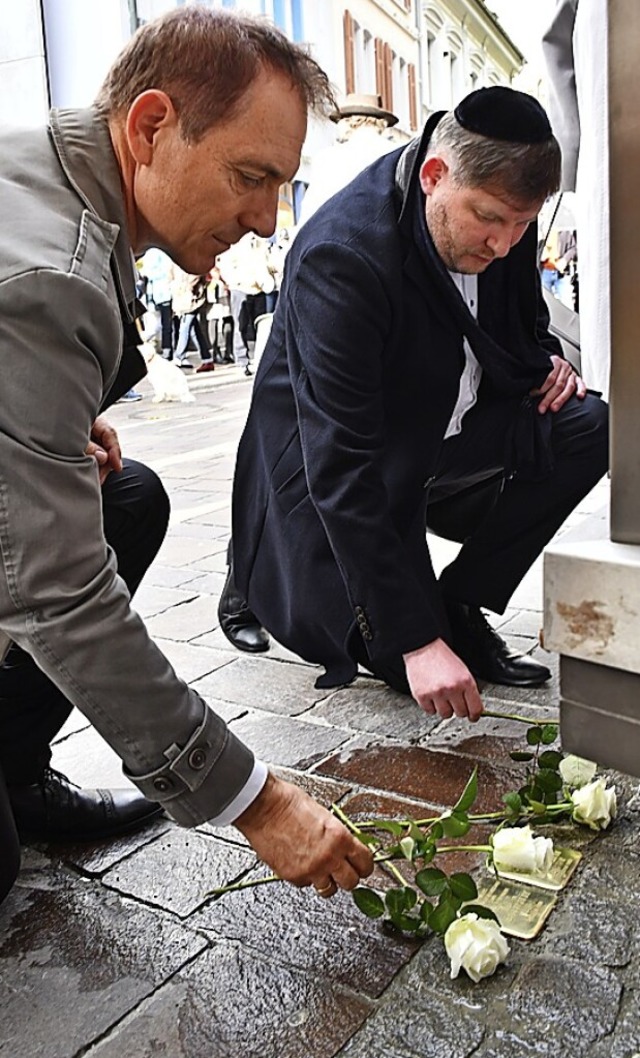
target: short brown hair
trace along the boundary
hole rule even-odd
[[[553,136],[541,143],[516,143],[509,141],[491,139],[468,130],[458,123],[452,111],[444,115],[435,128],[427,149],[426,158],[444,152],[450,168],[452,179],[457,186],[499,188],[516,202],[529,204],[546,198],[558,190],[561,176],[561,154],[559,144]]]
[[[305,49],[292,43],[265,19],[212,10],[196,4],[176,9],[138,29],[116,59],[107,75],[95,102],[96,109],[107,117],[122,116],[140,93],[153,88],[166,92],[175,107],[185,139],[195,143],[214,125],[226,122],[240,105],[242,97],[263,68],[269,68],[284,75],[299,92],[307,107],[319,113],[328,113],[336,106],[327,75]]]

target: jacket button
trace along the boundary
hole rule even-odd
[[[153,786],[159,793],[163,793],[168,791],[171,787],[171,783],[165,778],[156,778],[153,782]]]
[[[200,770],[205,766],[207,759],[206,753],[203,749],[197,748],[189,753],[188,761],[189,765],[195,770]]]

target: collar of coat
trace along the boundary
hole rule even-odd
[[[120,172],[112,144],[107,121],[94,108],[61,110],[54,107],[50,113],[49,123],[52,140],[61,165],[71,185],[89,210],[101,220],[116,226],[118,230],[113,253],[113,268],[124,320],[132,321],[145,308],[137,301],[135,286],[135,263],[128,235]]]
[[[413,140],[400,155],[395,171],[395,187],[399,210],[398,225],[408,244],[407,266],[415,278],[436,287],[437,297],[431,301],[439,306],[439,312],[461,337],[467,338],[487,378],[496,392],[506,397],[521,398],[519,414],[515,418],[513,431],[507,439],[505,462],[508,474],[514,471],[535,478],[544,477],[552,467],[550,443],[551,417],[537,414],[537,399],[529,396],[530,390],[540,387],[552,369],[549,353],[562,353],[546,328],[547,313],[542,300],[536,260],[537,238],[536,224],[532,225],[506,258],[494,261],[478,279],[478,318],[470,312],[437,252],[426,223],[425,198],[419,183],[419,171],[434,129],[445,112],[437,112],[429,119],[421,136]]]

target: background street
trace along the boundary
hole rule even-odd
[[[418,944],[389,933],[360,914],[345,893],[330,901],[279,883],[211,899],[207,890],[264,870],[234,828],[184,830],[167,821],[120,841],[84,846],[37,845],[24,850],[23,873],[0,911],[0,1056],[6,1058],[380,1058],[509,1058],[560,1055],[564,1058],[637,1058],[640,1053],[639,951],[640,855],[640,794],[638,781],[615,775],[620,816],[602,836],[566,828],[559,843],[582,848],[583,859],[537,940],[511,940],[511,955],[494,976],[475,986],[464,974],[453,981],[440,937]],[[253,384],[231,365],[189,380],[196,403],[152,403],[149,382],[139,384],[144,400],[111,409],[125,453],[158,471],[172,499],[172,519],[167,539],[136,598],[136,607],[175,667],[264,759],[327,804],[337,801],[349,815],[426,816],[454,803],[476,763],[479,777],[478,810],[494,810],[522,774],[507,753],[524,745],[524,726],[509,720],[483,719],[476,726],[429,717],[411,702],[364,675],[349,688],[320,692],[313,687],[317,671],[277,645],[258,658],[235,652],[218,629],[217,602],[223,583],[235,452]],[[77,712],[56,741],[53,764],[81,786],[123,786],[119,760]],[[538,644],[543,579],[539,562],[519,588],[510,610],[495,623],[518,647],[550,661]],[[486,687],[485,702],[491,709],[553,719],[557,714],[557,682],[539,691]],[[481,854],[456,854],[440,864],[446,870],[483,869]],[[606,485],[600,485],[571,519],[572,525],[607,501]],[[445,563],[453,545],[434,541],[439,566]]]

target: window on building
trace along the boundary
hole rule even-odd
[[[345,90],[347,94],[355,92],[356,63],[355,52],[355,31],[356,23],[349,11],[345,10],[343,20],[344,55],[345,75]]]
[[[381,96],[383,108],[393,112],[393,64],[394,54],[390,46],[379,38],[374,41],[375,51],[376,83],[376,92]]]

